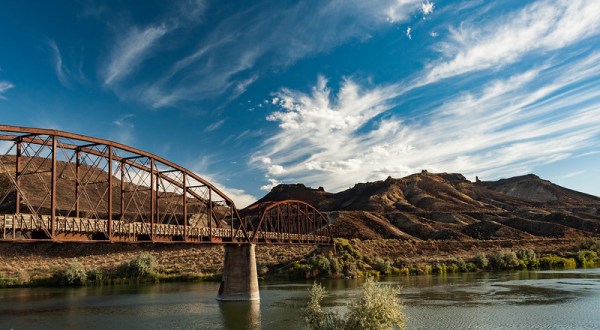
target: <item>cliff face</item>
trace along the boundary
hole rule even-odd
[[[561,187],[534,175],[529,175],[494,181],[472,183],[460,174],[422,172],[398,179],[390,177],[386,180],[359,184],[340,193],[330,193],[321,188],[317,189],[308,188],[301,184],[277,186],[258,202],[296,199],[309,202],[328,214],[336,232],[339,236],[375,239],[379,238],[464,240],[477,239],[487,240],[504,239],[529,239],[539,237],[582,237],[600,234],[600,198]]]

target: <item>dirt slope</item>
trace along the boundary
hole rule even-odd
[[[495,181],[473,183],[460,174],[424,172],[398,179],[389,177],[385,180],[358,184],[351,188],[338,193],[328,193],[323,188],[313,189],[300,184],[278,186],[257,202],[295,199],[307,201],[327,213],[334,226],[335,235],[351,238],[373,239],[386,238],[428,240],[453,240],[457,241],[480,240],[524,240],[542,238],[571,238],[591,236],[600,236],[600,198],[561,187],[534,175],[529,175]]]

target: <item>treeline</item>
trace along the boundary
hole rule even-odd
[[[294,263],[279,273],[283,276],[292,279],[298,279],[322,277],[331,277],[329,278],[398,275],[411,275],[461,273],[483,271],[555,269],[589,268],[598,266],[600,250],[600,242],[596,239],[588,239],[580,241],[580,250],[576,253],[561,256],[553,255],[538,256],[534,251],[528,249],[506,252],[497,252],[489,254],[479,253],[470,259],[458,258],[419,264],[415,263],[408,263],[402,259],[397,261],[381,258],[374,259],[363,255],[353,247],[352,240],[337,238],[335,242],[335,253],[315,253],[303,260]]]

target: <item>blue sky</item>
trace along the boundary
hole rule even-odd
[[[52,128],[114,140],[160,155],[202,175],[229,194],[241,206],[253,201],[278,183],[300,183],[336,192],[357,183],[407,175],[422,170],[463,173],[469,179],[490,180],[531,173],[576,190],[600,196],[600,1],[423,1],[405,0],[261,1],[25,1],[3,3],[0,12],[0,120],[3,124]]]

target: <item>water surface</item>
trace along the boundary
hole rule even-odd
[[[261,303],[231,302],[219,303],[215,299],[219,283],[171,283],[156,285],[87,287],[83,288],[38,288],[0,289],[0,329],[244,329],[305,329],[301,312],[307,301],[311,283],[267,282],[260,285]],[[402,285],[401,298],[404,302],[409,329],[430,329],[434,328],[457,329],[600,329],[600,269],[582,269],[584,270],[520,272],[491,274],[487,273],[392,278],[383,285]],[[322,282],[331,293],[324,303],[325,307],[344,313],[348,302],[359,295],[361,280],[332,280]]]

